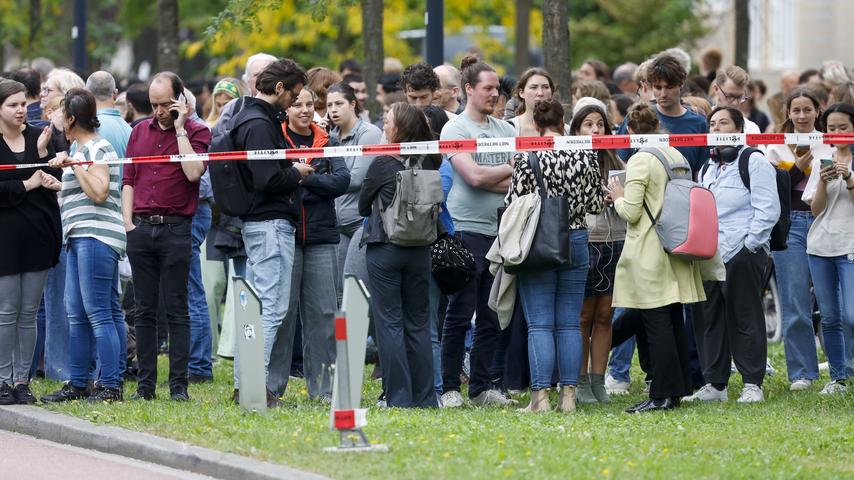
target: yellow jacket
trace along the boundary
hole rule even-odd
[[[649,309],[677,303],[688,304],[706,300],[702,283],[700,263],[680,259],[665,252],[649,218],[643,208],[644,201],[654,216],[662,209],[667,174],[659,160],[651,153],[639,152],[628,160],[624,197],[615,201],[614,207],[619,216],[626,220],[628,225],[625,242],[621,257],[617,265],[613,303],[614,307]],[[674,148],[668,147],[660,149],[672,164],[685,163],[684,157]]]

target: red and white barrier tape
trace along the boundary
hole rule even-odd
[[[354,146],[210,153],[185,155],[165,155],[124,158],[106,162],[113,165],[173,162],[239,160],[304,159],[358,156],[470,153],[503,153],[529,151],[621,149],[651,147],[677,147],[757,145],[787,144],[792,145],[854,144],[854,134],[793,133],[789,134],[775,133],[771,134],[671,134],[523,137],[488,138],[457,140],[448,140]],[[0,165],[0,170],[6,170],[47,167],[47,164],[21,164],[17,165]],[[93,162],[76,162],[75,164],[88,164]]]

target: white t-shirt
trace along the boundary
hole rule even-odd
[[[854,254],[854,203],[851,199],[844,180],[837,178],[827,184],[827,206],[816,218],[809,231],[807,238],[807,254],[823,257],[835,257]],[[821,180],[820,175],[820,159],[816,158],[813,162],[810,176],[802,198],[807,204],[811,204]]]

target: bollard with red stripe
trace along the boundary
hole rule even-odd
[[[327,452],[344,452],[387,451],[387,447],[383,445],[371,445],[362,429],[366,424],[366,410],[358,408],[358,405],[352,405],[350,378],[349,352],[347,320],[343,312],[337,312],[334,322],[334,332],[336,344],[336,370],[337,388],[334,393],[335,397],[332,410],[332,427],[339,432],[340,442],[339,446],[326,448]]]

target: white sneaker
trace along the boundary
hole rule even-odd
[[[629,382],[623,382],[616,379],[609,374],[607,374],[605,378],[604,384],[606,392],[610,395],[624,395],[629,394],[630,384]]]
[[[718,390],[710,384],[707,384],[692,395],[684,397],[682,400],[687,402],[700,401],[719,401],[724,402],[728,400],[728,391],[726,387],[724,390]]]
[[[790,391],[801,391],[809,389],[812,385],[814,381],[807,379],[798,379],[791,383],[790,387]]]
[[[471,403],[478,406],[508,406],[517,404],[518,401],[506,398],[502,393],[496,390],[491,389],[483,392],[471,400]]]
[[[838,382],[838,381],[834,380],[825,385],[825,387],[821,390],[820,394],[825,395],[840,393],[846,392],[849,388],[844,384]]]
[[[764,395],[760,387],[754,384],[746,383],[742,391],[741,395],[737,401],[739,403],[755,403],[764,401]]]
[[[455,408],[463,406],[463,399],[459,391],[451,391],[444,393],[441,397],[441,408]]]

